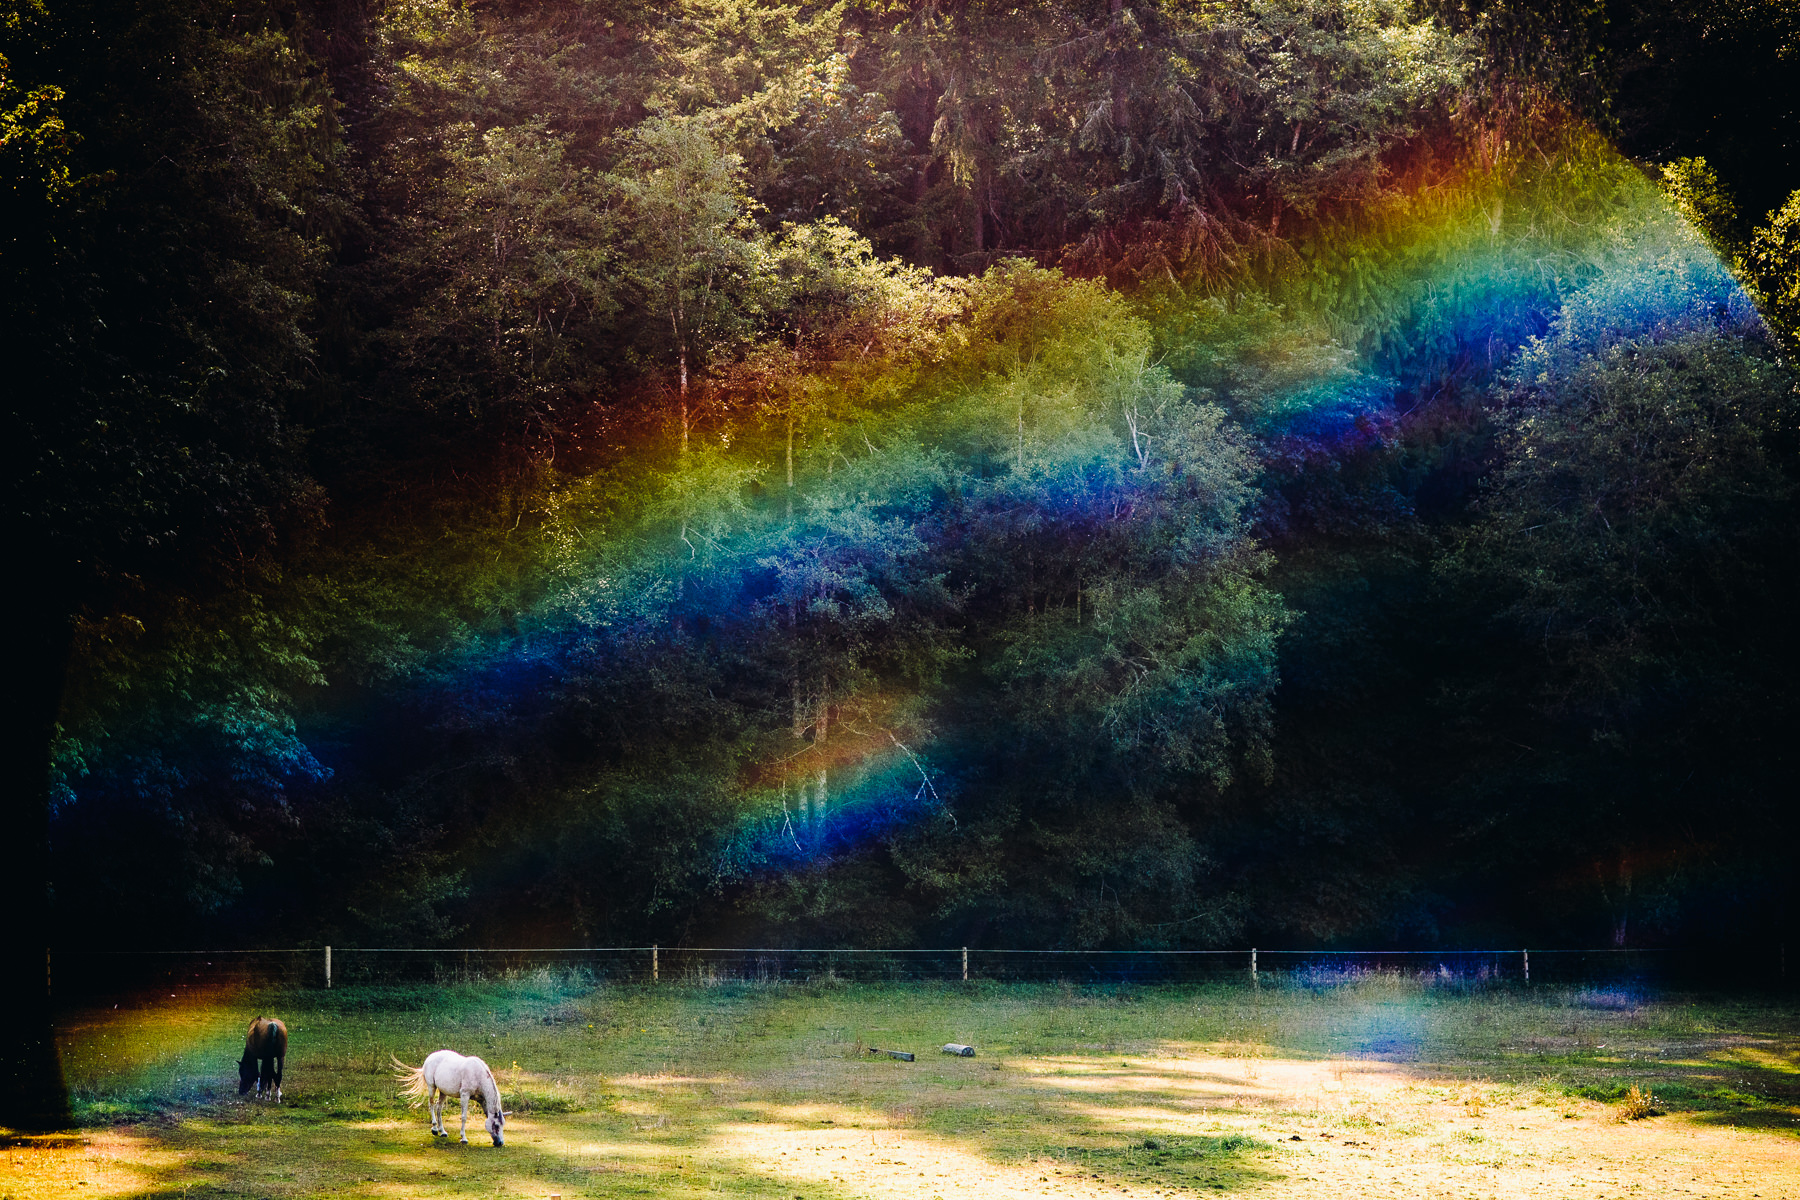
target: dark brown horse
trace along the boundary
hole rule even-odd
[[[280,1020],[258,1016],[249,1025],[244,1053],[239,1062],[240,1081],[239,1094],[244,1095],[255,1085],[257,1098],[272,1098],[280,1104],[282,1072],[287,1046],[287,1030]]]

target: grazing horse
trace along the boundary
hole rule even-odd
[[[258,1016],[249,1025],[244,1053],[239,1062],[240,1083],[239,1094],[244,1095],[255,1085],[257,1098],[272,1098],[280,1104],[283,1067],[287,1046],[287,1030],[280,1020]]]
[[[404,1095],[409,1096],[414,1107],[426,1099],[430,1101],[431,1133],[447,1138],[447,1130],[443,1127],[442,1108],[447,1096],[460,1095],[462,1107],[461,1142],[467,1144],[466,1128],[471,1095],[475,1095],[486,1117],[485,1128],[497,1148],[504,1145],[503,1132],[504,1118],[511,1114],[504,1111],[493,1073],[482,1059],[458,1054],[445,1048],[429,1055],[419,1067],[412,1067],[391,1056]]]

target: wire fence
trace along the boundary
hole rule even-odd
[[[1026,950],[971,948],[854,950],[804,948],[670,947],[655,946],[492,948],[316,947],[242,950],[54,951],[45,961],[54,993],[63,999],[167,985],[172,990],[233,986],[348,987],[376,985],[474,983],[554,974],[596,983],[698,985],[847,982],[918,983],[1058,983],[1078,986],[1203,984],[1235,981],[1255,986],[1324,988],[1382,973],[1447,987],[1624,982],[1656,984],[1722,982],[1710,977],[1717,957],[1679,949],[1274,950],[1257,948],[1205,950]],[[1776,985],[1785,982],[1785,950],[1763,979],[1745,978],[1740,970],[1726,983]]]

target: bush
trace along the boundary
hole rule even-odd
[[[1662,1114],[1654,1105],[1654,1097],[1652,1092],[1633,1084],[1627,1090],[1622,1100],[1620,1120],[1638,1120]]]

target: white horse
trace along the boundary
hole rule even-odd
[[[466,1128],[471,1095],[476,1096],[486,1116],[485,1126],[496,1147],[504,1146],[503,1134],[504,1118],[512,1114],[504,1111],[493,1073],[483,1060],[444,1049],[430,1054],[419,1067],[410,1067],[391,1055],[404,1095],[410,1096],[413,1107],[428,1099],[430,1103],[431,1131],[434,1135],[448,1137],[442,1118],[443,1103],[451,1095],[460,1095],[462,1107],[461,1142],[467,1144]]]

